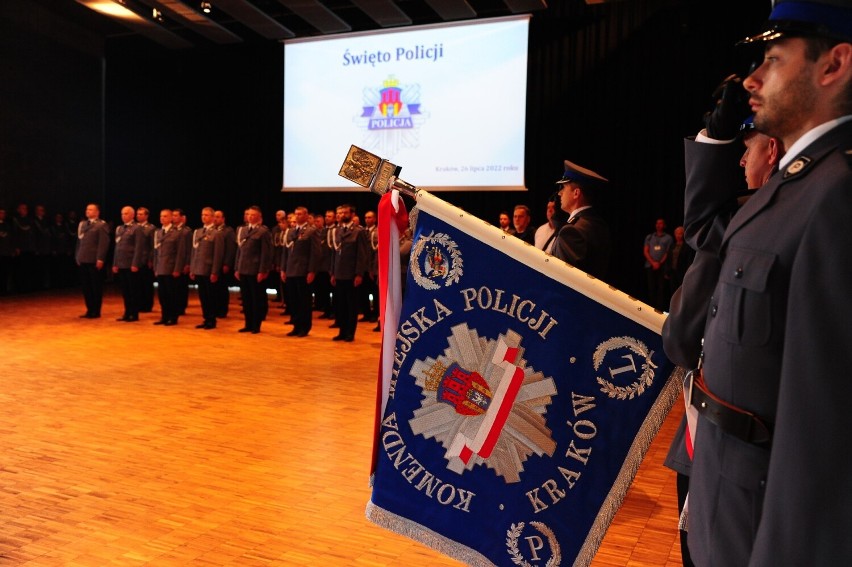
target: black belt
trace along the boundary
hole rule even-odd
[[[748,411],[728,403],[711,393],[704,383],[702,371],[698,370],[689,374],[689,378],[693,381],[688,386],[690,394],[690,404],[695,407],[699,414],[725,432],[749,443],[768,448],[771,442],[772,434],[772,428],[771,424]]]

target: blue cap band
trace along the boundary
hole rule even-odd
[[[798,1],[777,3],[769,18],[770,23],[775,22],[798,22],[814,24],[813,32],[822,35],[844,39],[848,41],[852,39],[852,9],[827,4]]]

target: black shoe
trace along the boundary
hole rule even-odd
[[[354,336],[350,335],[344,336],[342,340],[346,342],[353,342],[354,340]]]
[[[332,323],[334,324],[329,325],[329,328],[340,328],[340,325],[336,323]]]
[[[173,326],[177,324],[177,321],[175,320],[171,320],[170,321],[166,321],[166,322],[162,324],[165,326]]]
[[[116,321],[118,321],[123,322],[128,320],[129,318],[127,316],[123,316],[121,317],[116,319]]]
[[[295,335],[295,336],[300,338],[307,337],[309,333],[307,331],[303,331]]]
[[[379,332],[381,331],[381,327],[380,324],[378,324],[373,328],[373,332]]]
[[[242,333],[251,332],[251,329],[247,328],[248,327],[244,327],[240,329],[236,332]]]
[[[260,333],[260,329],[254,329],[250,331],[252,335],[253,334],[258,334]]]
[[[205,331],[206,330],[209,330],[217,328],[215,323],[210,323],[204,326]]]
[[[208,328],[208,324],[207,323],[203,323],[195,326],[196,329],[204,329]]]
[[[130,316],[125,319],[125,322],[138,322],[139,320],[138,316]]]
[[[165,325],[166,323],[166,321],[164,320],[160,320],[153,323],[155,325]]]
[[[332,338],[333,341],[342,341],[345,339],[344,335],[337,335]]]
[[[369,317],[365,315],[365,316],[360,317],[358,320],[358,322],[367,322],[369,321]]]
[[[297,330],[293,329],[293,330],[285,334],[287,335],[284,336],[295,336],[299,335],[299,332]]]

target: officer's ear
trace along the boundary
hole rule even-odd
[[[828,86],[837,81],[848,81],[852,80],[852,43],[845,42],[834,45],[827,53],[827,57],[820,83],[824,86]]]
[[[776,138],[770,137],[768,142],[769,164],[775,166],[779,162],[781,155],[780,141]]]

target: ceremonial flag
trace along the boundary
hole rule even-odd
[[[586,565],[591,561],[647,450],[679,392],[680,381],[671,379],[675,366],[664,357],[659,333],[664,317],[643,304],[551,256],[421,190],[417,192],[417,218],[404,297],[397,321],[383,312],[385,362],[382,366],[379,394],[373,491],[366,515],[372,521],[472,565]]]

